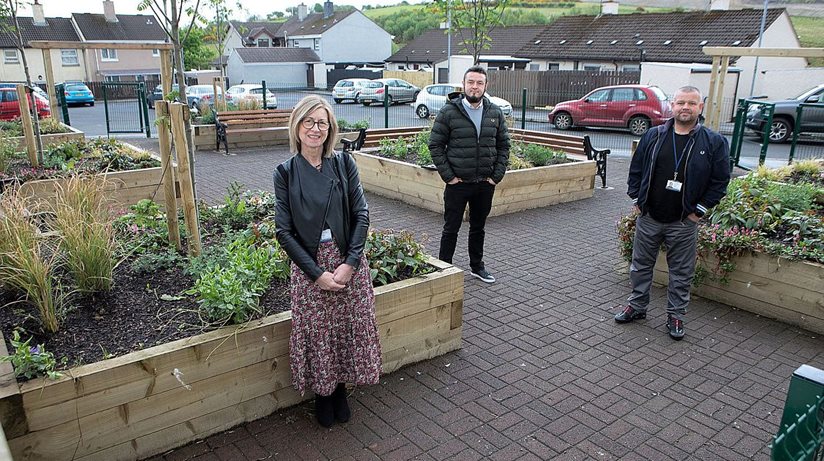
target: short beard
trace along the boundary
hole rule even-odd
[[[471,104],[476,104],[482,100],[482,96],[471,96],[467,94],[465,94],[465,97],[467,101]]]

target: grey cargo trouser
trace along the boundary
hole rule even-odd
[[[646,312],[649,301],[654,267],[661,243],[665,244],[667,262],[669,270],[669,280],[667,302],[667,313],[680,320],[686,312],[690,297],[690,287],[694,274],[696,258],[696,250],[698,225],[687,218],[671,223],[660,223],[645,213],[637,218],[630,274],[632,292],[628,299],[629,305],[638,312]]]

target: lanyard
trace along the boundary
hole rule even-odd
[[[689,142],[688,140],[683,149],[681,153],[680,158],[677,154],[677,149],[675,131],[673,127],[672,136],[673,154],[675,163],[674,174],[674,180],[677,180],[677,176],[679,171],[679,167],[681,162],[684,158],[686,153]]]

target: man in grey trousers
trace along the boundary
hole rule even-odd
[[[641,139],[632,158],[628,180],[628,193],[638,213],[630,273],[632,288],[627,304],[614,318],[617,323],[626,323],[646,318],[654,267],[661,243],[665,244],[669,275],[667,302],[667,327],[670,337],[678,341],[684,337],[684,318],[690,298],[690,287],[695,269],[698,223],[705,214],[723,198],[730,178],[729,145],[725,137],[699,124],[699,117],[703,108],[702,95],[696,87],[686,86],[678,89],[671,104],[674,116],[664,124],[650,130]]]

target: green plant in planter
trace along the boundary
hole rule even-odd
[[[257,311],[259,297],[268,287],[273,277],[287,279],[289,272],[289,266],[285,253],[276,242],[255,242],[251,239],[241,237],[230,242],[226,249],[226,264],[211,266],[202,272],[194,287],[186,292],[197,296],[199,305],[207,319],[212,322],[223,323],[241,323],[249,319],[253,312]]]
[[[404,231],[369,231],[365,247],[365,253],[370,266],[370,274],[374,286],[382,286],[406,278],[432,272],[433,270],[426,262],[426,257],[421,244],[416,241],[411,233]]]
[[[338,132],[356,131],[360,129],[368,129],[370,125],[369,121],[365,119],[359,120],[355,122],[351,123],[343,119],[337,119],[338,127]]]
[[[104,194],[108,182],[97,176],[85,177],[74,175],[66,182],[65,186],[59,185],[53,210],[55,228],[60,232],[59,244],[66,257],[66,264],[76,283],[79,290],[83,292],[102,292],[111,290],[115,261],[116,243],[113,222]]]
[[[40,323],[47,332],[56,332],[59,327],[58,312],[62,310],[64,298],[60,285],[53,276],[59,261],[59,253],[50,240],[41,237],[39,231],[31,219],[25,200],[17,190],[10,190],[0,196],[0,283],[25,295],[25,299],[38,310]]]
[[[768,178],[780,177],[766,170],[760,170],[747,176],[733,179],[728,187],[727,194],[716,207],[712,209],[699,229],[698,240],[699,253],[716,255],[718,263],[713,267],[706,267],[705,261],[699,258],[695,284],[705,279],[715,279],[725,283],[734,269],[733,257],[754,252],[760,252],[790,259],[801,259],[824,263],[824,209],[814,201],[819,189],[810,184],[791,184],[776,182]],[[634,235],[634,214],[621,219],[617,224],[622,256],[626,259],[631,258],[632,242]]]
[[[5,173],[11,161],[15,156],[17,148],[17,141],[11,138],[5,131],[0,131],[0,173]]]
[[[13,336],[10,342],[15,351],[12,355],[6,356],[0,356],[0,362],[11,362],[13,366],[15,376],[19,377],[22,376],[27,379],[31,379],[40,375],[44,375],[53,380],[59,379],[63,375],[55,370],[57,363],[52,353],[45,350],[43,344],[35,346],[30,346],[33,336],[25,341],[21,341],[21,336],[19,330],[15,329],[13,332]]]

